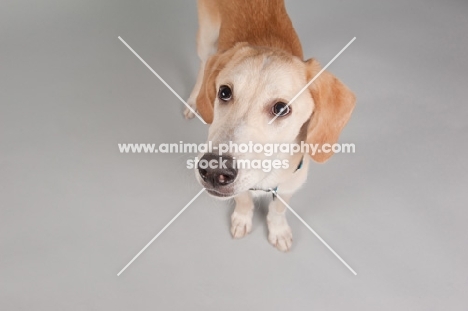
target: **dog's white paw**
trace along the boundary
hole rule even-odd
[[[290,251],[292,244],[292,232],[285,218],[281,219],[276,219],[273,221],[268,221],[269,236],[268,237],[269,242],[279,250],[285,252]]]
[[[192,119],[195,115],[193,111],[187,107],[186,107],[183,112],[185,119]],[[190,97],[187,101],[187,103],[195,112],[196,110],[196,101],[191,98]]]
[[[192,110],[188,109],[190,108],[185,108],[184,113],[183,112],[185,119],[192,119],[195,115]]]
[[[231,216],[231,233],[234,239],[235,238],[241,238],[251,232],[252,226],[252,220],[253,212],[251,211],[246,214],[242,214],[235,211],[234,211],[232,215]]]

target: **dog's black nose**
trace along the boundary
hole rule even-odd
[[[201,177],[204,181],[210,184],[214,187],[220,187],[225,186],[231,183],[236,179],[237,175],[237,170],[234,166],[234,162],[232,157],[225,155],[222,156],[211,153],[208,153],[203,155],[203,156],[198,163],[198,170]]]

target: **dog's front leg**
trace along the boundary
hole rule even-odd
[[[268,238],[269,242],[281,251],[286,252],[291,248],[292,242],[292,232],[290,227],[287,222],[285,214],[286,210],[286,206],[276,197],[269,205],[269,211],[267,217],[267,221],[269,233]],[[281,197],[287,204],[292,196],[289,194],[281,194]]]
[[[231,233],[234,238],[241,238],[251,232],[252,226],[252,221],[254,206],[253,200],[250,191],[247,191],[242,193],[235,197],[236,206],[234,211],[231,216]]]

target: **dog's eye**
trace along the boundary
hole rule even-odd
[[[286,103],[280,102],[275,103],[272,108],[272,112],[275,116],[282,117],[283,117],[287,115],[291,112],[290,105],[289,107]]]
[[[229,101],[232,97],[232,91],[230,87],[225,85],[221,85],[223,86],[220,86],[218,94],[219,99],[220,99],[225,102]]]

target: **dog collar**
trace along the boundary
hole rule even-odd
[[[275,200],[277,191],[278,191],[278,186],[274,187],[276,188],[273,188],[265,190],[266,189],[252,188],[248,190],[257,191],[272,192],[273,200]],[[304,157],[305,156],[303,156],[300,161],[296,169],[293,173],[294,173],[301,169],[303,165]]]

